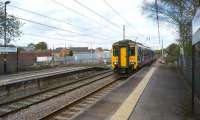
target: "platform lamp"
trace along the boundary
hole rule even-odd
[[[10,2],[11,1],[7,1],[4,3],[5,9],[5,14],[4,18],[5,16],[4,20],[5,18],[4,22],[5,20],[4,27],[4,46],[6,50],[7,37],[6,39],[7,23],[6,25],[7,21],[7,6]],[[7,73],[7,64],[6,53],[4,53],[4,73]]]

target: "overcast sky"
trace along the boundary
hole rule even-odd
[[[33,21],[40,24],[37,24],[22,20],[24,24],[22,28],[23,34],[20,40],[16,40],[13,44],[24,46],[31,42],[36,43],[40,41],[44,41],[48,43],[49,48],[55,47],[84,46],[96,48],[96,47],[111,48],[113,42],[123,39],[122,29],[123,25],[126,25],[126,38],[134,40],[137,38],[137,42],[142,43],[156,49],[160,48],[160,46],[157,35],[157,27],[156,22],[152,20],[142,13],[142,7],[144,0],[106,0],[107,3],[119,13],[123,17],[120,17],[110,8],[106,5],[104,0],[76,0],[78,1],[94,11],[106,19],[103,19],[90,11],[81,6],[77,3],[72,0],[12,0],[8,8],[8,14],[12,14],[20,18]],[[176,36],[176,30],[173,26],[166,23],[161,23],[161,35],[164,41],[164,47],[168,46],[170,43],[175,42]],[[40,14],[40,16],[23,11],[19,8],[35,12]],[[129,24],[122,18],[124,18],[131,24]],[[151,40],[147,40],[148,36],[150,36]],[[52,18],[47,18],[41,16],[47,16]],[[151,0],[145,0],[147,2],[151,2]],[[50,27],[44,26],[46,25]]]

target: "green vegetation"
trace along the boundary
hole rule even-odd
[[[22,33],[22,31],[20,29],[22,26],[23,25],[21,21],[16,17],[12,15],[7,15],[7,32],[6,30],[7,36],[7,44],[11,42],[12,40],[16,40],[16,38],[20,37]],[[0,38],[3,39],[4,37],[4,33],[5,19],[4,6],[4,2],[0,1]]]
[[[35,49],[35,44],[33,43],[31,43],[27,45],[27,48],[34,49]]]
[[[179,40],[178,41],[181,48],[183,48],[184,51],[183,51],[185,55],[190,56],[191,56],[191,50],[192,32],[192,21],[195,14],[199,5],[199,4],[198,0],[159,0],[158,4],[156,5],[154,2],[148,3],[143,6],[143,10],[149,17],[154,19],[155,21],[156,19],[156,11],[158,11],[159,20],[170,23],[176,26],[178,31],[179,36]]]
[[[167,55],[166,60],[167,63],[175,63],[173,62],[177,61],[178,57],[180,53],[180,49],[178,45],[174,43],[173,43],[167,47],[166,51]]]
[[[69,56],[73,56],[73,51],[71,49],[69,52]]]
[[[28,44],[27,47],[29,49],[35,51],[33,50],[46,51],[48,48],[47,43],[45,42],[40,42],[36,44],[32,43]]]
[[[40,42],[36,44],[35,45],[35,49],[38,50],[44,51],[48,49],[47,44],[46,42]]]

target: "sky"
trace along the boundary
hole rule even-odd
[[[123,25],[125,25],[125,38],[133,40],[141,43],[154,49],[159,49],[161,46],[161,42],[159,43],[157,32],[157,26],[156,21],[154,21],[142,12],[142,5],[144,4],[144,0],[9,0],[12,2],[7,6],[8,14],[13,15],[17,17],[22,21],[23,25],[21,29],[23,33],[21,37],[11,43],[20,46],[25,46],[30,43],[37,43],[43,41],[47,43],[49,48],[64,47],[81,47],[85,46],[90,48],[94,48],[101,47],[106,49],[110,49],[113,43],[123,39]],[[170,44],[174,42],[177,36],[175,27],[167,23],[161,22],[160,24],[161,38],[163,39],[164,47],[166,47]],[[109,5],[117,11],[117,13],[110,8]],[[81,4],[90,9],[89,10],[81,6]],[[145,0],[145,2],[152,2],[152,0]],[[96,14],[92,13],[93,10]],[[150,36],[150,39],[147,38]]]

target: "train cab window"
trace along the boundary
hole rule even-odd
[[[119,54],[118,48],[113,48],[113,56],[118,56],[118,52]]]
[[[134,56],[135,54],[135,47],[133,47],[129,48],[129,52],[128,50],[129,56]]]

